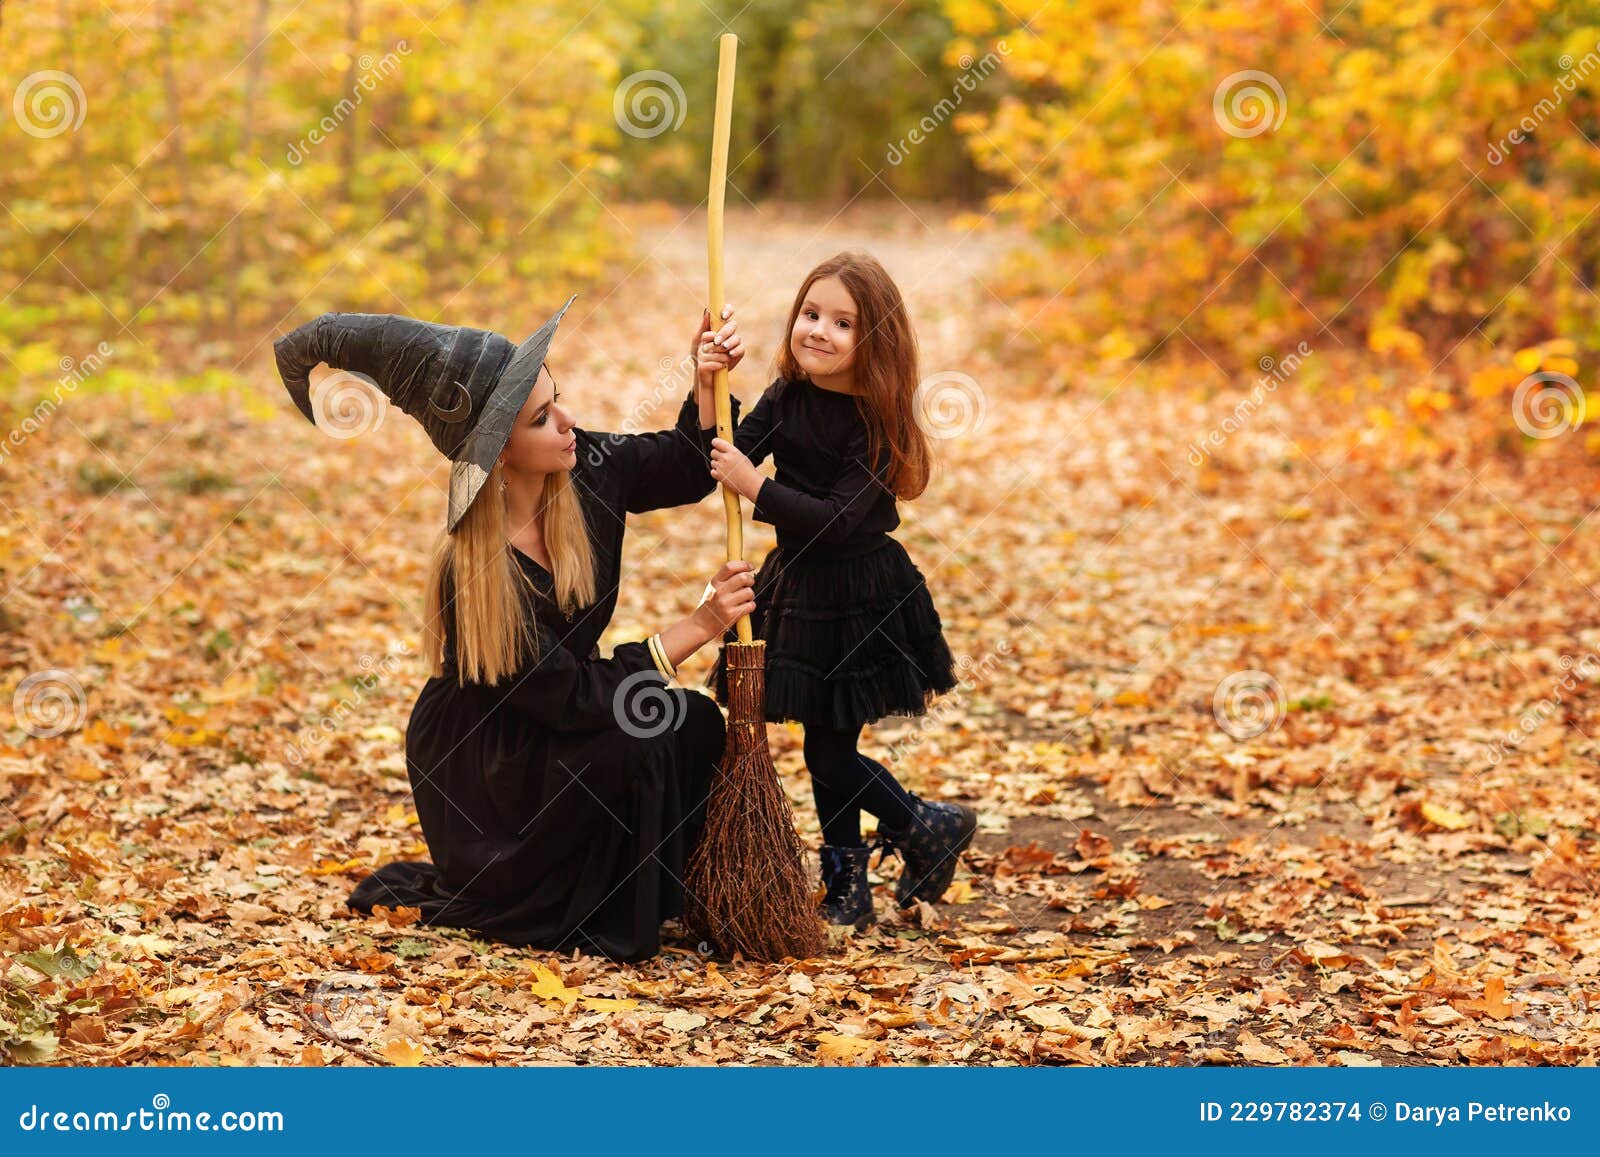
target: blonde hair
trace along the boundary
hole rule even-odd
[[[502,488],[503,468],[497,463],[453,534],[441,533],[434,547],[426,581],[424,611],[424,656],[432,676],[444,674],[444,599],[447,575],[454,592],[455,663],[458,683],[477,682],[491,686],[519,671],[524,649],[531,650],[531,662],[539,658],[538,634],[525,610],[524,593],[535,590],[506,536],[506,503]],[[552,563],[556,603],[567,615],[595,601],[595,582],[593,553],[581,504],[568,471],[554,471],[546,476],[539,503],[541,534]]]

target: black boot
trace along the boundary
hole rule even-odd
[[[853,847],[824,845],[821,849],[821,865],[826,894],[821,906],[824,914],[830,923],[837,925],[852,925],[859,931],[869,926],[874,920],[873,904],[867,869],[870,852],[866,846]]]
[[[910,907],[920,899],[935,904],[952,882],[960,854],[972,843],[977,827],[977,812],[964,805],[925,800],[913,795],[913,820],[906,829],[892,829],[880,824],[878,842],[873,846],[883,849],[884,854],[899,854],[904,865],[896,889],[896,899],[901,909]]]

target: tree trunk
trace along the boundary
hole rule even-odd
[[[196,249],[195,209],[181,102],[176,71],[173,44],[173,29],[179,18],[176,0],[167,5],[167,18],[161,22],[160,37],[161,61],[168,121],[172,128],[168,141],[170,146],[169,153],[177,181],[182,243],[174,271],[168,287],[181,290],[182,283],[192,283],[194,278],[184,276],[191,264],[200,259]]]
[[[250,40],[250,61],[247,72],[239,136],[235,154],[253,180],[255,176],[251,163],[254,158],[254,124],[256,104],[264,63],[264,48],[271,0],[256,0]],[[227,322],[230,335],[238,332],[240,283],[245,257],[243,240],[245,229],[242,223],[236,222],[232,232],[230,248],[230,274],[227,301]]]
[[[362,27],[360,0],[347,0],[346,52],[349,58],[340,99],[355,99],[356,84],[360,74],[358,62]],[[347,205],[352,197],[353,173],[358,156],[359,140],[359,115],[354,112],[342,126],[342,162],[341,195]]]

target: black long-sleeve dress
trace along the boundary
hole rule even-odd
[[[868,463],[868,427],[855,396],[821,388],[807,379],[778,379],[762,395],[735,429],[734,443],[754,464],[773,456],[776,476],[763,481],[752,510],[753,519],[774,525],[777,543],[757,572],[752,631],[766,642],[766,719],[848,730],[888,715],[924,715],[931,697],[955,687],[954,663],[925,580],[903,547],[888,533],[900,525],[895,496],[884,482],[886,459]],[[706,682],[727,703],[725,665],[720,655]]]
[[[656,954],[661,922],[682,913],[684,865],[701,829],[706,791],[724,748],[723,716],[710,697],[669,685],[643,640],[619,643],[609,658],[599,658],[598,641],[615,610],[626,514],[697,502],[716,485],[708,473],[712,429],[701,430],[692,388],[672,430],[632,435],[594,433],[577,427],[578,461],[572,472],[594,549],[597,601],[568,620],[554,603],[552,575],[520,550],[514,554],[536,588],[527,605],[539,635],[540,657],[497,685],[458,683],[452,590],[446,582],[444,672],[423,684],[405,732],[408,773],[432,862],[395,862],[381,868],[355,887],[347,902],[362,912],[376,904],[419,907],[425,922],[469,928],[506,942],[563,950],[578,946],[622,961]]]

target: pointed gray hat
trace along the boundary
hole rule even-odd
[[[451,461],[447,529],[452,535],[489,475],[539,374],[560,321],[575,299],[575,295],[519,346],[494,331],[432,323],[397,315],[327,313],[283,336],[273,344],[281,380],[300,412],[316,425],[330,425],[326,404],[312,395],[309,371],[320,363],[367,378],[393,404],[421,423],[435,447]]]

